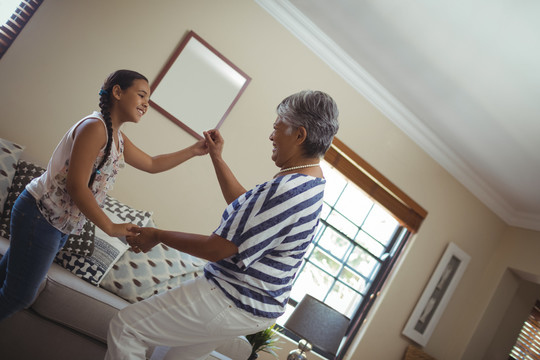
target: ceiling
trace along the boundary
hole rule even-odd
[[[320,57],[495,213],[510,225],[540,231],[540,20],[540,2],[531,0],[255,0]]]

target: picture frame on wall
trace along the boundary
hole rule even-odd
[[[422,294],[407,323],[401,333],[406,336],[421,346],[425,346],[430,338],[465,270],[470,260],[470,256],[462,250],[455,243],[450,242]]]
[[[195,32],[190,30],[173,53],[151,85],[151,94],[150,105],[159,113],[198,139],[203,139],[203,131],[219,128],[246,89],[251,80],[249,76]]]

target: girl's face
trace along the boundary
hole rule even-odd
[[[295,131],[291,131],[290,126],[284,122],[278,117],[273,126],[273,130],[269,137],[269,138],[273,145],[272,154],[272,159],[278,167],[283,167],[287,165],[287,163],[295,157],[295,153],[297,136]]]
[[[123,91],[118,87],[113,91],[117,100],[116,105],[119,117],[122,123],[127,122],[133,122],[138,123],[147,110],[149,105],[150,89],[148,82],[142,79],[133,80],[133,85]]]

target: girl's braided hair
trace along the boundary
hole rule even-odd
[[[129,70],[118,70],[109,75],[105,81],[99,93],[100,95],[99,106],[107,128],[107,144],[105,149],[105,153],[100,163],[92,173],[89,182],[89,187],[91,187],[94,181],[96,175],[106,162],[110,154],[111,150],[113,133],[112,126],[112,122],[110,113],[110,109],[112,90],[115,85],[119,85],[122,90],[125,90],[133,85],[134,80],[142,79],[148,82],[147,78],[143,75],[137,72]]]

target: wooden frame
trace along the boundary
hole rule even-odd
[[[423,221],[427,215],[427,211],[413,200],[383,175],[380,173],[335,136],[332,144],[325,155],[324,160],[333,166],[358,186],[377,202],[391,212],[398,221],[414,233],[418,231]]]
[[[452,295],[460,280],[470,260],[470,256],[463,251],[455,244],[451,242],[448,246],[441,259],[408,321],[402,333],[421,346],[425,346],[429,339]]]
[[[202,132],[210,129],[219,128],[252,79],[194,32],[190,31],[173,53],[151,86],[152,95],[151,96],[150,105],[167,118],[198,139],[202,139]]]

